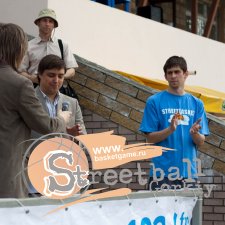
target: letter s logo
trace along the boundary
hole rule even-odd
[[[51,173],[52,175],[45,177],[44,178],[45,185],[44,194],[49,197],[53,195],[64,196],[71,194],[73,192],[76,182],[76,180],[73,174],[73,171],[70,170],[56,165],[57,160],[60,159],[64,159],[67,163],[67,164],[72,166],[73,164],[73,157],[72,152],[68,152],[61,150],[56,150],[54,151],[50,151],[44,158],[44,164],[45,170]],[[64,182],[60,182],[61,184],[58,183],[56,178],[58,177],[59,182],[63,180],[62,176],[66,177],[66,178],[68,182],[63,184],[62,183]]]
[[[28,175],[31,183],[36,190],[36,191],[49,198],[54,199],[64,199],[72,196],[77,193],[82,193],[88,189],[84,189],[89,183],[88,177],[89,167],[88,160],[85,153],[83,149],[73,141],[68,138],[58,137],[50,138],[46,138],[49,136],[51,137],[52,134],[47,136],[42,137],[34,142],[35,147],[30,155],[28,163]],[[37,146],[36,143],[40,143]]]

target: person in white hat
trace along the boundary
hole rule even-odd
[[[53,54],[63,58],[64,62],[65,62],[67,71],[64,77],[66,79],[72,78],[75,74],[75,69],[78,65],[73,55],[68,46],[69,45],[62,41],[63,50],[61,55],[60,45],[59,47],[58,39],[54,36],[54,28],[58,27],[58,23],[55,11],[51,9],[44,9],[39,12],[38,17],[33,22],[38,26],[39,30],[39,36],[29,41],[28,45],[28,49],[19,70],[20,73],[31,80],[34,83],[38,83],[37,75],[37,71],[40,60],[46,55]]]

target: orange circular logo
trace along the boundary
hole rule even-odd
[[[87,179],[89,170],[87,157],[81,147],[74,142],[66,138],[59,137],[55,137],[45,140],[37,145],[30,155],[28,163],[28,175],[31,182],[34,187],[37,191],[43,195],[53,199],[62,199],[67,198],[79,192],[83,188],[89,185],[89,180]]]

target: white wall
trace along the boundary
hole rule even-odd
[[[0,21],[5,22],[15,22],[22,26],[27,33],[36,34],[37,30],[33,22],[37,15],[39,10],[48,6],[56,11],[59,22],[59,26],[56,30],[55,35],[68,42],[73,52],[87,59],[112,70],[118,70],[146,77],[150,77],[164,79],[162,68],[166,59],[172,55],[180,55],[185,57],[188,63],[190,70],[197,70],[197,76],[190,76],[187,83],[193,85],[197,85],[219,90],[224,92],[225,76],[225,45],[221,43],[192,34],[178,29],[143,18],[93,2],[89,0],[68,0],[64,1],[60,0],[22,0],[18,1],[12,0],[1,0],[0,17]]]
[[[36,35],[39,33],[38,32],[33,22],[37,15],[40,9],[48,7],[47,6],[48,0],[36,0],[38,1],[32,0],[18,0],[20,1],[14,0],[0,0],[0,22],[16,23],[17,24],[24,28],[24,29],[27,33]]]

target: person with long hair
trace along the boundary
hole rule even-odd
[[[27,49],[27,38],[22,28],[15,24],[0,24],[0,104],[0,172],[0,198],[19,198],[26,197],[27,191],[22,182],[22,166],[23,154],[27,146],[26,142],[30,137],[31,129],[43,134],[54,132],[63,132],[67,131],[69,134],[73,134],[73,128],[69,129],[66,129],[65,124],[68,120],[70,116],[68,113],[62,112],[58,117],[50,118],[43,108],[38,99],[36,98],[32,82],[28,79],[18,73],[17,70],[22,60]]]

